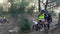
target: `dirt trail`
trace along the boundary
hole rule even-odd
[[[15,25],[14,26],[14,21],[13,20],[9,15],[8,18],[9,23],[0,25],[0,34],[7,34],[9,29],[13,29]]]
[[[56,30],[49,32],[50,33],[42,32],[37,31],[33,32],[27,34],[60,34],[60,32],[57,30]]]

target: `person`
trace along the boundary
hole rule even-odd
[[[48,24],[47,25],[49,31],[50,25],[51,21],[52,23],[52,18],[50,14],[50,12],[49,14],[47,10],[45,16],[46,16],[45,20],[46,19]]]
[[[44,21],[45,17],[44,11],[42,10],[40,14],[38,16],[38,20],[39,22]]]
[[[42,29],[41,32],[43,30],[43,28],[42,30],[45,20],[45,14],[43,9],[40,14],[38,16],[38,29]]]

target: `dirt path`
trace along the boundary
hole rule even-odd
[[[40,32],[39,31],[35,31],[35,32],[28,33],[31,34],[40,34]]]
[[[4,24],[0,25],[0,34],[7,34],[9,29],[13,29],[15,25],[13,20],[9,15],[8,18],[9,23],[8,24]]]
[[[57,30],[55,30],[48,33],[44,32],[42,32],[36,31],[28,34],[60,34],[60,32]]]

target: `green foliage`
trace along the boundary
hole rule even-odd
[[[33,12],[35,8],[35,6],[32,6],[28,8],[27,13],[27,14],[31,14],[29,15],[33,14]]]
[[[13,11],[10,11],[11,16],[15,19],[13,20],[17,20],[18,18],[18,9],[15,5],[12,10]]]
[[[31,26],[29,20],[26,16],[22,15],[21,17],[20,15],[20,24],[19,22],[20,31],[19,32],[27,33],[28,32],[31,30]]]
[[[17,8],[15,7],[13,7],[13,11],[11,11],[12,16],[13,15],[18,14]]]
[[[28,6],[30,4],[26,2],[22,2],[20,3],[19,14],[22,14],[26,13],[25,10],[26,6]]]
[[[2,11],[3,16],[4,15],[8,14],[8,12]]]
[[[56,16],[56,13],[54,11],[50,11],[51,16]]]
[[[29,7],[29,2],[25,2],[23,1],[19,3],[19,8],[17,8],[17,5],[12,4],[14,5],[10,8],[12,9],[11,14],[12,15],[14,19],[19,19],[20,23],[19,21],[18,26],[19,26],[21,30],[19,30],[20,33],[19,34],[22,32],[25,33],[30,31],[31,29],[31,24],[30,26],[31,21],[30,23],[29,19],[26,14],[32,14],[34,10],[34,7],[36,6],[32,6],[27,9],[26,8],[28,5]],[[25,11],[26,10],[28,11]],[[19,15],[21,16],[18,16]]]
[[[30,25],[28,21],[28,19],[24,19],[24,22],[20,23],[22,24],[21,29],[22,32],[28,32],[29,29],[30,31]]]
[[[0,16],[7,16],[8,14],[8,12],[4,11],[3,10],[0,14]]]
[[[29,7],[29,2],[24,2],[24,0],[21,1],[23,2],[21,2],[16,5],[13,4],[12,8],[11,6],[12,11],[10,11],[12,16],[16,18],[17,15],[20,14],[26,14],[27,13],[28,14],[32,14],[34,9],[34,6],[32,6],[27,9],[26,8],[28,5]],[[19,8],[17,8],[18,5]],[[25,11],[26,10],[28,11]]]
[[[57,0],[57,6],[59,6],[60,8],[60,0]]]

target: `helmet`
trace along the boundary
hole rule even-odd
[[[42,10],[40,11],[45,13],[47,11],[44,10]]]
[[[44,10],[41,10],[41,14],[45,12]]]

